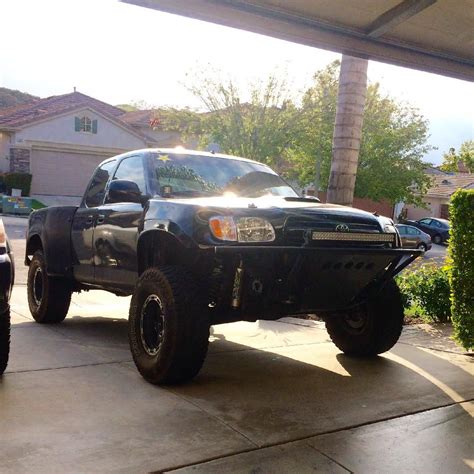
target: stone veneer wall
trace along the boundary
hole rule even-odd
[[[30,150],[25,148],[10,148],[10,172],[26,173],[30,173]]]

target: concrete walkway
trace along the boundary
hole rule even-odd
[[[320,323],[289,319],[278,322],[237,323],[214,327],[207,362],[195,382],[181,387],[160,388],[146,383],[136,371],[128,351],[126,318],[129,300],[98,291],[74,296],[69,317],[59,326],[40,326],[32,321],[26,305],[26,288],[21,285],[14,289],[11,363],[0,383],[0,472],[141,472],[174,470],[206,472],[421,472],[471,472],[474,467],[474,379],[473,358],[462,353],[447,337],[447,328],[410,327],[392,352],[372,360],[354,360],[339,353]]]

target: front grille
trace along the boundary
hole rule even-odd
[[[380,235],[380,228],[376,222],[356,222],[351,218],[341,216],[336,218],[321,217],[317,215],[307,216],[309,215],[302,215],[300,216],[292,216],[287,219],[284,230],[284,238],[285,242],[291,245],[301,245],[305,243],[308,237],[311,239],[313,234],[337,234],[337,236],[348,234],[352,235],[356,234],[371,235]],[[348,226],[350,232],[335,232],[336,227],[340,224],[344,224]],[[358,239],[349,239],[357,245],[367,246],[368,240]],[[327,238],[313,239],[318,241],[318,245],[323,243],[329,240]],[[335,242],[347,242],[344,237],[340,239],[335,239]],[[378,246],[387,242],[387,240],[377,242]],[[376,243],[372,239],[370,242]]]

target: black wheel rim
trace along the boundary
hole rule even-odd
[[[140,321],[140,330],[142,345],[147,354],[154,357],[158,352],[163,341],[164,325],[163,305],[160,299],[157,295],[153,294],[147,297],[142,307]]]
[[[368,316],[367,312],[360,309],[356,309],[356,310],[343,314],[343,320],[347,331],[353,334],[360,334],[364,332],[366,328],[368,321]]]
[[[39,267],[37,267],[34,274],[33,279],[33,297],[37,306],[40,306],[43,296],[44,286],[42,269]]]

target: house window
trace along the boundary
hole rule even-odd
[[[75,131],[78,132],[83,132],[96,134],[97,132],[97,120],[93,120],[89,117],[87,116],[83,116],[81,117],[75,117]]]
[[[86,116],[85,116],[80,119],[80,131],[85,132],[91,132],[92,130],[92,122],[90,118]]]

